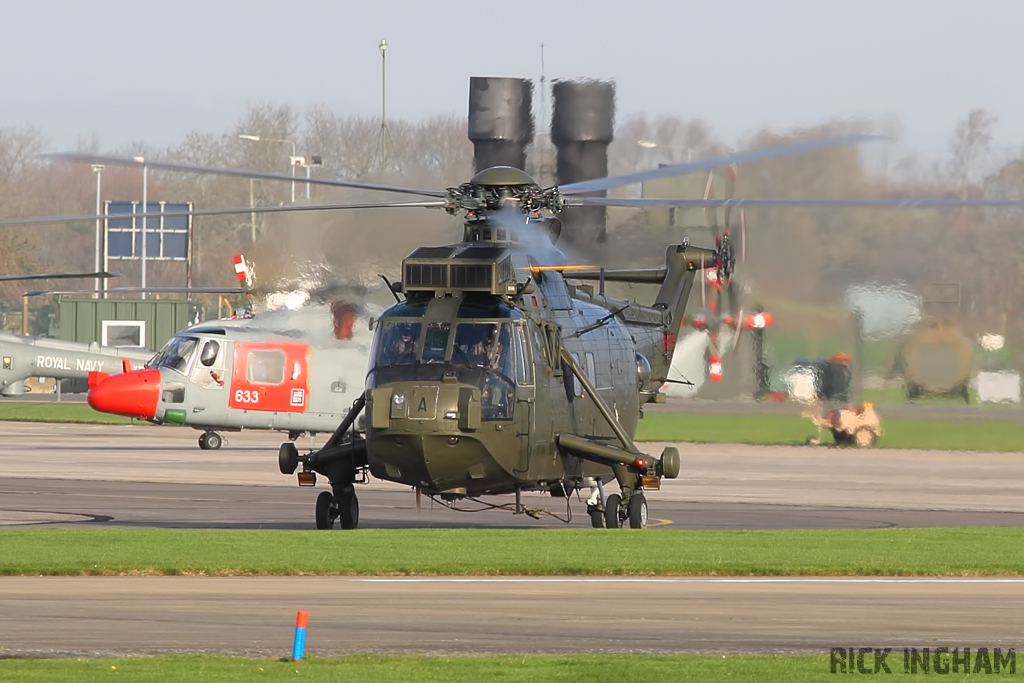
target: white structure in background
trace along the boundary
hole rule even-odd
[[[784,381],[791,399],[807,404],[816,403],[818,394],[818,378],[812,367],[800,366],[790,369],[784,377]]]
[[[1005,339],[1003,335],[987,333],[981,336],[979,342],[983,349],[987,351],[997,351],[1002,349],[1005,344]]]
[[[1021,399],[1021,376],[1018,372],[979,372],[975,379],[979,403],[1019,403]]]
[[[666,396],[680,398],[688,398],[694,396],[699,390],[706,380],[706,360],[705,356],[709,340],[709,334],[705,331],[692,331],[677,341],[669,371],[669,379],[680,381],[687,380],[694,383],[693,386],[675,383],[666,383],[661,390]]]

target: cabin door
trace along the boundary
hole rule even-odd
[[[292,342],[235,342],[229,401],[229,408],[249,410],[304,413],[307,409],[309,390],[309,348],[307,344]]]

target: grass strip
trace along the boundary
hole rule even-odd
[[[754,415],[703,415],[654,413],[648,412],[639,424],[636,439],[642,441],[685,441],[707,443],[743,443],[765,445],[803,445],[809,436],[820,436],[825,444],[833,443],[831,435],[827,430],[819,430],[807,419],[794,416]],[[1024,447],[1024,423],[988,420],[944,422],[939,420],[923,421],[894,419],[883,422],[883,435],[876,446],[882,448],[998,451],[1018,451]],[[97,412],[84,403],[62,402],[17,402],[1,401],[0,406],[0,421],[58,422],[71,423],[128,424],[133,421],[129,418]]]
[[[5,421],[34,422],[82,423],[105,424],[132,424],[131,418],[107,414],[93,410],[86,402],[64,402],[32,401],[20,402],[4,400],[0,402],[0,420]]]
[[[1024,575],[1024,528],[903,528],[860,530],[707,530],[649,529],[644,531],[583,529],[371,529],[352,531],[292,531],[133,529],[21,529],[0,531],[0,575],[607,575],[880,575],[907,576]]]
[[[375,656],[357,655],[335,658],[309,657],[300,663],[204,655],[185,655],[164,657],[81,659],[15,660],[0,661],[0,679],[25,682],[71,680],[87,683],[120,679],[136,681],[312,681],[383,681],[409,683],[500,681],[504,683],[547,681],[577,681],[620,683],[691,680],[713,683],[719,681],[807,682],[835,680],[830,656],[724,655],[585,655],[553,656],[539,655],[454,657],[428,656]],[[888,670],[896,677],[930,677],[904,673],[903,650],[894,648],[883,660]],[[984,679],[1015,675],[1005,664],[996,672],[994,662]],[[874,656],[866,655],[860,663],[863,671],[874,673]],[[951,669],[948,655],[940,657],[940,666]],[[964,676],[961,664],[957,680]],[[986,673],[983,667],[976,678]]]
[[[803,445],[809,436],[820,436],[823,443],[830,444],[834,441],[829,430],[819,430],[807,418],[757,415],[739,416],[647,413],[639,423],[636,439],[640,441],[683,441],[713,443],[742,443],[766,445]],[[1024,445],[1024,423],[995,421],[919,421],[894,419],[883,421],[882,435],[875,447],[882,448],[993,451],[1020,451]]]

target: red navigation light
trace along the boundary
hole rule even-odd
[[[646,468],[646,463],[644,459],[642,458],[636,458],[635,463],[636,467],[641,470],[645,470]]]

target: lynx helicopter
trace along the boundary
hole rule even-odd
[[[293,441],[302,434],[332,433],[356,397],[362,392],[370,335],[366,330],[365,305],[357,303],[366,292],[352,285],[288,289],[287,295],[277,288],[253,288],[253,266],[240,254],[235,257],[235,271],[244,287],[140,288],[117,288],[107,292],[233,294],[280,299],[272,309],[255,311],[251,303],[242,314],[219,320],[206,320],[179,331],[141,367],[113,375],[100,371],[89,374],[89,405],[98,411],[141,419],[156,424],[185,425],[203,431],[197,442],[202,450],[219,450],[225,441],[220,432],[236,432],[245,429],[266,429],[286,432]]]
[[[643,493],[680,474],[679,453],[668,447],[658,459],[642,454],[631,440],[644,403],[656,399],[670,363],[676,337],[697,272],[713,266],[727,279],[735,264],[730,241],[724,238],[716,249],[694,247],[684,241],[668,247],[664,269],[619,271],[570,266],[553,244],[560,233],[559,212],[567,205],[593,204],[646,207],[836,207],[1023,206],[1016,201],[872,200],[618,199],[583,195],[654,178],[872,139],[868,136],[845,136],[757,150],[621,176],[541,188],[523,171],[502,167],[483,170],[463,185],[442,192],[322,179],[301,182],[430,196],[428,201],[273,207],[272,211],[430,206],[465,215],[462,243],[417,249],[402,262],[402,278],[392,289],[406,296],[375,320],[365,387],[324,447],[302,455],[290,441],[279,448],[279,466],[284,475],[298,473],[299,485],[314,485],[318,474],[328,477],[331,487],[316,499],[317,528],[356,528],[360,516],[354,485],[374,477],[405,484],[448,504],[489,494],[515,494],[514,512],[531,512],[521,504],[521,492],[560,486],[566,493],[592,477],[599,493],[587,507],[593,526],[646,526],[647,504]],[[611,280],[660,284],[653,306],[605,297],[602,284]],[[208,173],[291,181],[291,176],[146,161],[153,170]],[[141,160],[73,154],[58,159],[141,166]],[[605,495],[603,484],[615,479],[621,492]],[[250,213],[249,209],[208,209],[207,213]]]
[[[102,346],[98,344],[33,337],[29,335],[27,304],[23,314],[22,334],[0,333],[0,396],[9,397],[23,396],[26,392],[26,380],[33,377],[52,378],[58,381],[69,379],[87,380],[90,373],[100,371],[112,373],[126,367],[125,362],[144,362],[153,354],[147,350],[127,349]],[[0,282],[11,282],[63,279],[106,278],[120,277],[116,274],[105,272],[84,273],[48,273],[25,275],[0,275]]]

